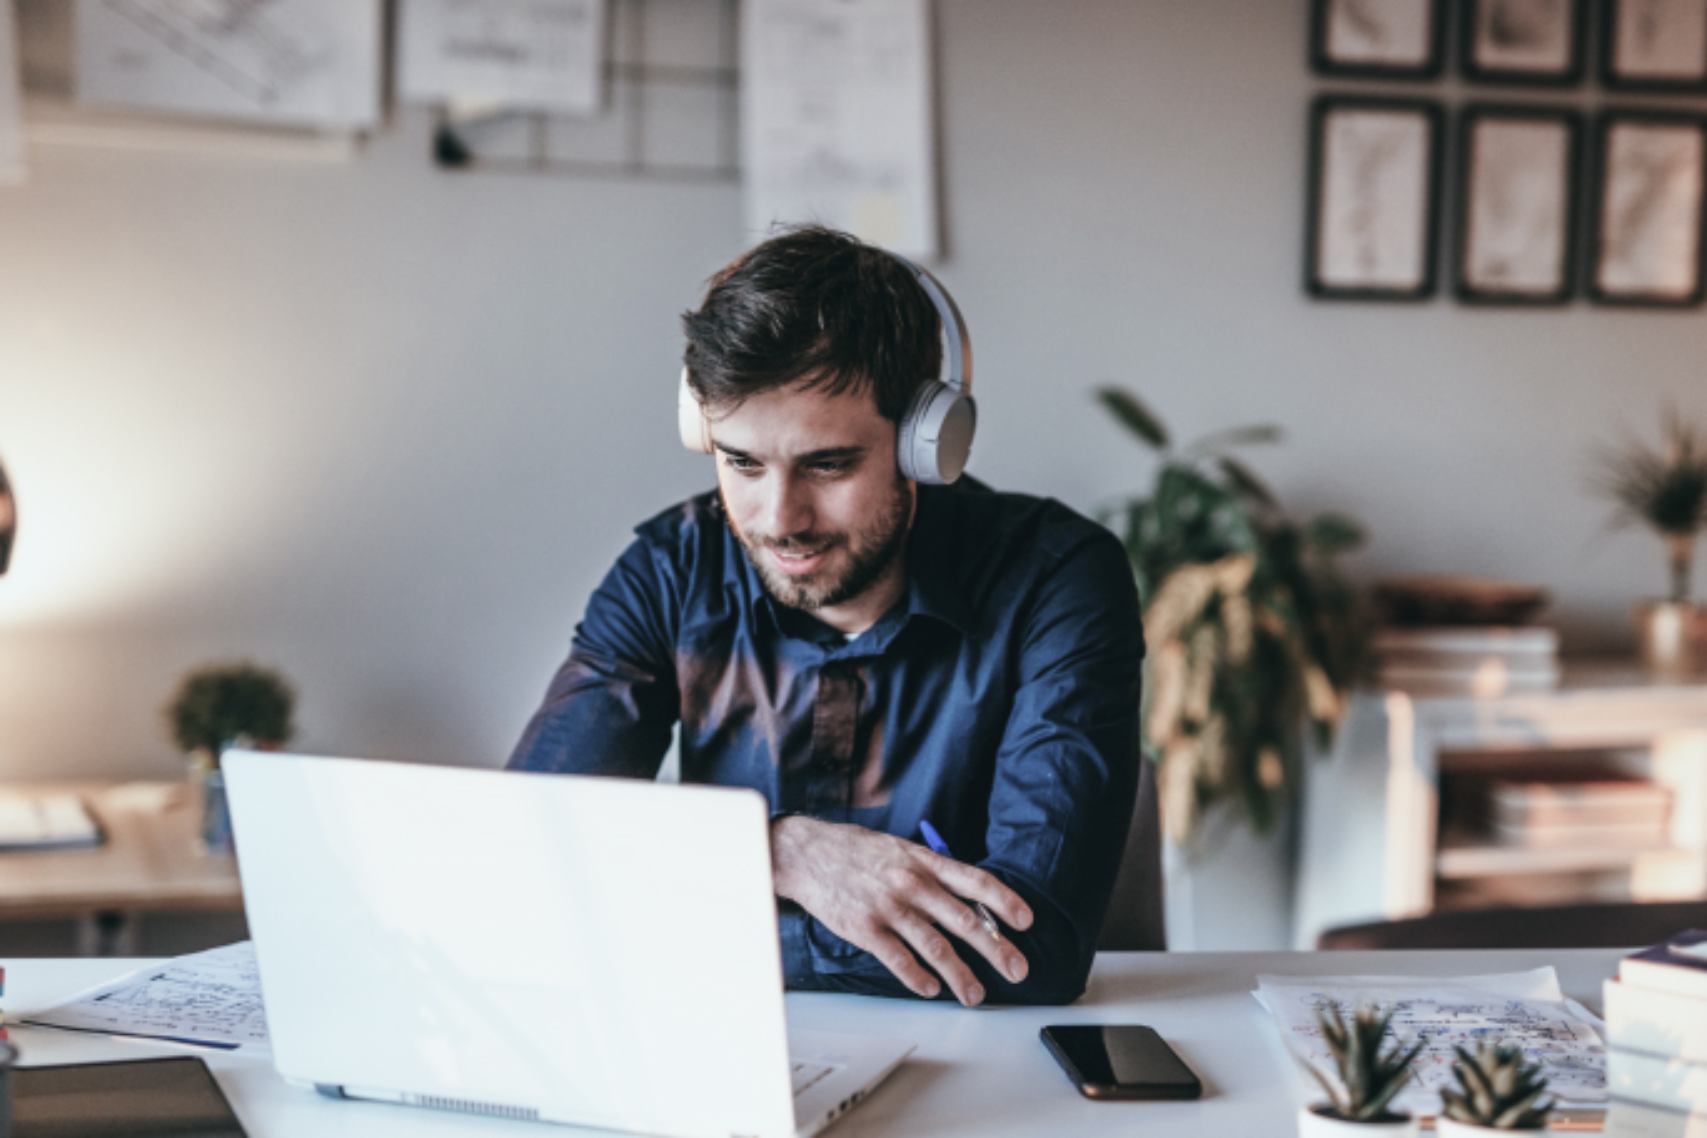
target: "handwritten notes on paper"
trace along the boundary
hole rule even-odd
[[[1258,977],[1257,997],[1276,1019],[1288,1049],[1323,1072],[1333,1072],[1333,1063],[1316,1022],[1317,1009],[1335,1001],[1348,1012],[1361,1003],[1376,1003],[1394,1010],[1391,1029],[1403,1041],[1425,1040],[1414,1081],[1395,1101],[1396,1108],[1421,1115],[1436,1115],[1441,1109],[1439,1090],[1454,1085],[1450,1069],[1456,1044],[1473,1050],[1479,1042],[1511,1041],[1542,1066],[1553,1094],[1567,1107],[1592,1107],[1606,1102],[1605,1046],[1586,1013],[1564,999],[1552,968],[1528,972],[1476,977]]]
[[[23,1022],[35,1025],[192,1044],[246,1052],[270,1050],[262,1002],[259,975],[252,943],[246,941],[175,959],[137,972],[83,994],[49,1011],[21,1018]]]

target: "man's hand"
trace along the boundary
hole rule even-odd
[[[770,826],[776,894],[798,904],[838,936],[873,955],[917,995],[931,999],[940,993],[939,975],[966,1007],[982,1003],[986,992],[943,933],[950,933],[983,955],[1000,974],[1017,983],[1028,974],[1027,960],[1009,941],[988,931],[968,902],[981,901],[1008,926],[1022,930],[1030,926],[1033,915],[1024,901],[992,875],[894,836],[855,826],[789,815]]]

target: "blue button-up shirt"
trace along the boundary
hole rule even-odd
[[[1027,980],[1012,985],[968,947],[960,952],[994,1001],[1068,1002],[1083,991],[1131,817],[1139,774],[1138,719],[1143,644],[1136,588],[1124,551],[1113,535],[1056,502],[991,490],[966,478],[952,487],[922,486],[907,551],[907,592],[887,614],[854,639],[771,598],[710,493],[646,521],[590,600],[569,652],[508,765],[519,769],[655,778],[679,722],[682,781],[749,787],[765,794],[774,810],[857,824],[915,841],[928,818],[957,855],[996,876],[1026,899],[1036,917],[1030,930],[1008,934],[1031,964]],[[779,909],[785,975],[788,986],[902,995],[908,991],[876,958],[843,940],[795,905]]]

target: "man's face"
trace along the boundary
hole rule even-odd
[[[835,610],[846,610],[854,626],[873,622],[898,594],[901,552],[911,520],[912,486],[897,473],[895,425],[879,414],[870,393],[836,395],[794,387],[774,389],[747,399],[732,411],[711,413],[711,432],[716,452],[719,486],[727,517],[772,596],[785,605],[816,612],[840,628]]]

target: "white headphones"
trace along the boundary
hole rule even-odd
[[[953,298],[930,272],[897,254],[887,254],[912,271],[938,313],[947,350],[945,379],[924,379],[914,393],[897,427],[897,463],[902,476],[926,484],[948,484],[959,478],[969,458],[976,422],[975,404],[971,394],[972,374],[972,351],[966,325]],[[678,387],[678,423],[682,444],[691,451],[708,454],[713,452],[710,424],[688,381],[688,369],[684,364]]]

